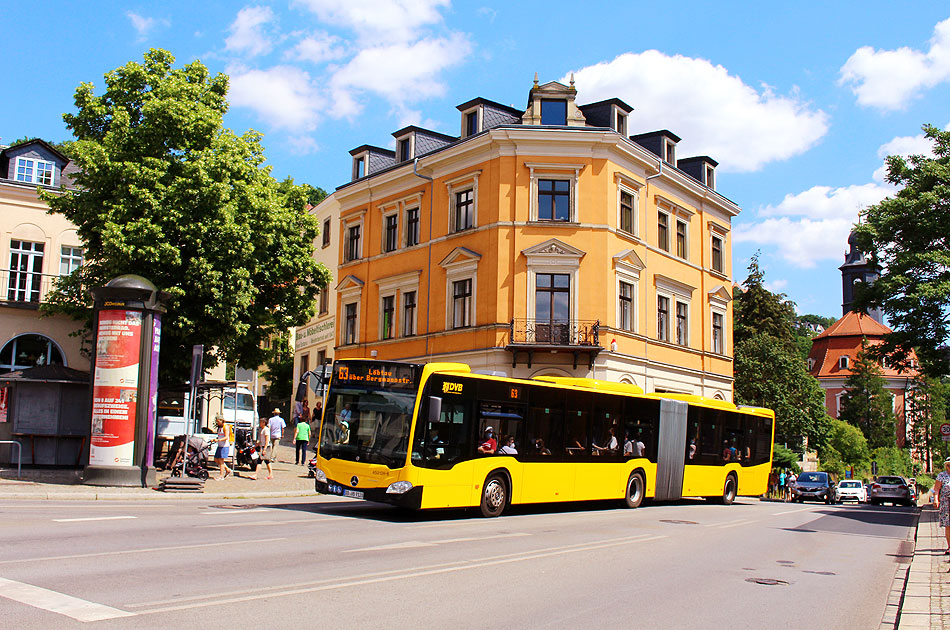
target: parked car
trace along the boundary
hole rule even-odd
[[[876,478],[870,487],[869,502],[874,505],[880,505],[886,502],[892,503],[894,505],[905,505],[910,506],[914,504],[912,491],[907,480],[899,476],[881,476]]]
[[[823,501],[828,504],[834,503],[835,499],[834,495],[835,491],[834,481],[828,473],[824,472],[802,472],[797,478],[796,482],[791,488],[791,496],[793,501],[803,502],[807,500]]]
[[[834,496],[836,503],[847,501],[853,501],[864,504],[867,500],[867,491],[862,481],[858,480],[842,480],[837,483]]]

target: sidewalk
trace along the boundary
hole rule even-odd
[[[214,480],[218,472],[209,458],[211,478],[205,482],[204,492],[188,493],[164,493],[151,488],[128,488],[87,486],[82,484],[81,471],[77,470],[23,468],[18,480],[16,466],[0,470],[0,499],[73,500],[162,500],[264,498],[273,497],[316,496],[313,479],[307,477],[307,467],[293,464],[294,450],[291,446],[281,444],[278,451],[278,462],[273,464],[273,479],[266,479],[266,468],[258,467],[256,481],[247,478],[252,474],[247,468],[241,468],[223,480]],[[169,476],[168,471],[157,471],[157,484]]]
[[[908,568],[901,566],[895,579],[895,588],[902,582],[899,602],[888,601],[888,612],[899,616],[897,625],[893,626],[893,615],[887,625],[889,615],[887,613],[881,627],[894,628],[901,630],[950,630],[950,564],[943,561],[950,556],[943,555],[947,545],[943,528],[939,527],[937,512],[929,505],[922,505],[918,523],[913,558]],[[892,591],[892,599],[898,594]],[[906,577],[899,579],[902,574]]]

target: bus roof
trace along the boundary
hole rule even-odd
[[[546,382],[558,385],[564,385],[583,388],[620,393],[641,395],[645,392],[640,387],[634,384],[612,382],[586,378],[572,377],[546,376],[536,376],[531,380]]]

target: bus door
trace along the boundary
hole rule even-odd
[[[663,399],[660,406],[660,422],[657,459],[657,472],[655,498],[662,500],[674,500],[682,497],[684,474],[685,452],[683,446],[686,441],[688,404],[682,401]]]

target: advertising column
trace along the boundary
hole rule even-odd
[[[88,464],[84,471],[84,483],[91,485],[146,486],[154,482],[153,458],[160,341],[162,304],[165,298],[151,282],[139,276],[129,275],[115,278],[104,286],[93,290],[96,312],[91,414],[91,433]]]
[[[97,331],[95,368],[93,382],[92,417],[89,464],[103,466],[133,466],[134,446],[143,313],[139,311],[123,310],[100,311]]]

